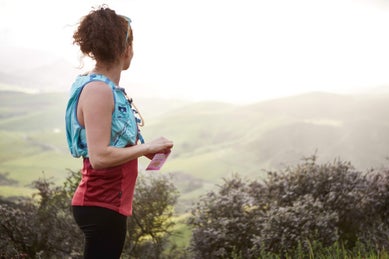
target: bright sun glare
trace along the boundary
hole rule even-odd
[[[301,0],[292,1],[288,0],[265,1],[251,0],[143,0],[121,1],[105,1],[111,8],[132,18],[135,38],[135,56],[130,71],[125,72],[121,83],[127,87],[145,86],[135,90],[139,95],[168,98],[184,98],[194,100],[213,100],[241,102],[248,102],[290,95],[309,91],[350,92],[376,86],[389,85],[389,34],[387,30],[389,23],[389,8],[376,1],[325,0],[321,1]],[[71,35],[80,17],[90,11],[91,7],[103,3],[99,1],[80,1],[72,0],[59,2],[46,0],[26,1],[21,6],[19,1],[0,0],[0,45],[4,44],[43,49],[66,59],[74,64],[78,63],[78,54],[71,42]]]

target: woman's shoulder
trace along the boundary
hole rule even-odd
[[[88,98],[97,98],[103,101],[111,100],[113,95],[113,92],[111,87],[106,83],[102,81],[91,81],[87,83],[86,83],[83,90],[83,94],[84,96],[88,96]]]
[[[107,77],[101,74],[89,74],[85,73],[87,74],[78,75],[73,84],[73,87],[80,88],[78,87],[83,87],[87,85],[106,85],[113,89],[115,88],[115,84]]]

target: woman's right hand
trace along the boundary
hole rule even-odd
[[[147,145],[147,152],[145,155],[146,157],[151,158],[157,153],[168,153],[170,152],[172,147],[173,147],[173,142],[163,137],[161,137],[144,144],[145,145]]]

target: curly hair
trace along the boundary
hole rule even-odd
[[[98,61],[109,63],[115,63],[125,51],[127,46],[132,44],[133,37],[132,30],[128,22],[124,17],[117,15],[115,11],[105,6],[100,6],[100,7],[92,11],[82,19],[77,29],[73,35],[73,44],[79,45],[82,53]]]

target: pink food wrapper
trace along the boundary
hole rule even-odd
[[[167,159],[170,153],[170,152],[168,153],[159,153],[155,154],[151,161],[150,162],[146,169],[147,171],[154,170],[160,170]]]

